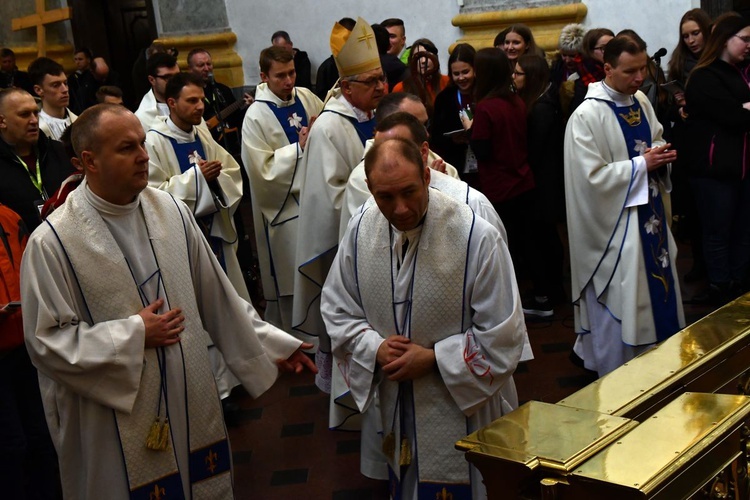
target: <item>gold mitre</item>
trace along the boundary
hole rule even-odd
[[[341,78],[359,74],[381,67],[380,59],[374,33],[370,25],[360,16],[351,32],[337,22],[331,31],[330,46]]]

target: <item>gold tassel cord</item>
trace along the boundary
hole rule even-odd
[[[412,456],[409,442],[407,437],[403,437],[401,441],[400,462],[400,466],[406,466],[410,465],[412,460]]]
[[[167,418],[163,424],[158,417],[152,424],[147,437],[146,444],[147,449],[155,451],[167,451],[169,448],[169,442],[170,426]]]
[[[146,442],[146,448],[153,450],[158,450],[159,442],[161,431],[161,424],[158,417],[154,422],[153,422],[148,434]]]

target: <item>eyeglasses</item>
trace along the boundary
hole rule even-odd
[[[745,44],[750,44],[750,36],[742,36],[734,34],[733,36],[738,38],[742,40]]]
[[[525,72],[513,71],[513,75],[516,76],[525,76],[526,73]]]
[[[168,81],[171,77],[175,76],[172,74],[165,74],[161,75],[154,75],[154,78],[160,78],[166,80],[164,81]]]
[[[602,46],[598,46],[593,49],[596,50],[604,52],[602,51],[604,51],[606,46],[604,45]]]
[[[379,77],[372,77],[365,80],[358,80],[354,79],[348,81],[350,82],[359,83],[368,87],[376,87],[379,83],[384,85],[387,84],[387,75],[383,75]]]

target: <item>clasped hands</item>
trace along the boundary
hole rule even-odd
[[[384,340],[378,349],[376,357],[377,363],[386,374],[388,379],[394,381],[401,381],[418,379],[428,374],[436,364],[435,351],[412,342],[409,338],[399,335],[391,335]]]
[[[677,151],[670,149],[671,143],[666,144],[646,149],[643,155],[646,161],[648,171],[651,171],[669,163],[674,162],[677,158]]]

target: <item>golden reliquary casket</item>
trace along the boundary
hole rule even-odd
[[[749,499],[746,441],[750,433],[750,382],[746,371],[750,370],[750,294],[746,294],[691,325],[658,346],[556,404],[532,401],[461,440],[455,445],[481,471],[490,499],[530,498],[588,500],[713,498],[718,499]]]

